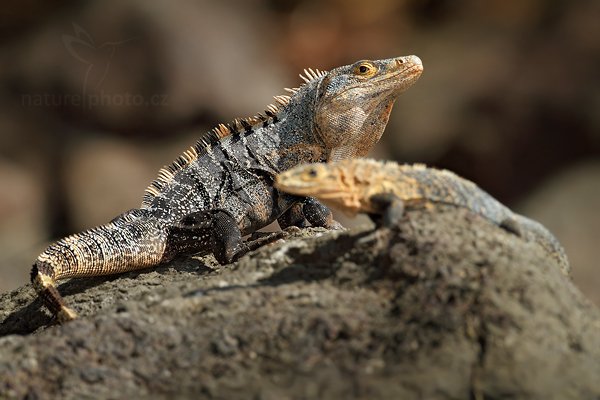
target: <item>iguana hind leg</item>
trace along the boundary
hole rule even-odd
[[[191,213],[187,215],[178,222],[167,229],[167,244],[165,253],[171,258],[177,255],[188,255],[213,253],[216,259],[222,264],[227,264],[233,261],[237,254],[244,251],[241,233],[236,222],[228,212],[219,209],[217,210],[204,210]]]
[[[276,232],[257,239],[244,242],[237,223],[231,214],[222,209],[198,211],[190,214],[168,229],[167,247],[166,252],[172,255],[191,254],[204,254],[212,252],[219,263],[224,264],[232,263],[248,252],[279,239],[286,235],[282,232]]]

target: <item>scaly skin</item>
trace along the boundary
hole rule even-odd
[[[422,206],[433,203],[452,205],[465,208],[484,217],[495,224],[516,234],[528,241],[538,243],[556,260],[565,274],[569,275],[570,267],[564,250],[555,237],[543,226],[535,221],[514,213],[472,182],[462,178],[449,171],[429,168],[423,165],[402,165],[392,162],[383,162],[367,159],[354,159],[328,164],[320,163],[298,166],[282,173],[276,178],[275,187],[282,191],[301,196],[312,196],[330,206],[341,210],[350,215],[354,215],[360,212],[372,215],[375,221],[391,227],[397,224],[406,207]]]
[[[140,208],[128,211],[107,224],[60,240],[44,251],[33,266],[31,278],[34,287],[48,308],[61,322],[76,318],[76,313],[66,305],[55,286],[57,279],[112,274],[154,266],[182,254],[213,254],[222,263],[230,262],[266,241],[243,242],[241,238],[277,220],[282,227],[310,224],[334,228],[339,226],[332,218],[329,210],[313,199],[279,193],[272,185],[277,174],[301,163],[331,161],[365,155],[382,135],[394,102],[400,93],[412,85],[422,73],[422,63],[415,55],[375,61],[362,61],[327,72],[305,70],[305,84],[298,88],[288,90],[292,96],[276,96],[277,105],[270,105],[263,114],[219,126],[204,136],[170,165],[160,170],[158,178],[148,187]]]

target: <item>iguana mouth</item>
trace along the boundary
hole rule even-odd
[[[405,70],[399,71],[394,73],[388,77],[384,77],[380,78],[380,80],[391,79],[396,77],[399,75],[404,75],[408,73],[412,73],[412,75],[419,75],[422,73],[423,69],[422,65],[418,64],[417,64]],[[373,81],[378,81],[377,79]]]
[[[401,75],[403,76],[403,81],[411,81],[420,76],[423,71],[423,67],[422,64],[415,64],[409,68],[393,72],[393,73],[388,75],[384,75],[380,77],[374,78],[371,82],[375,84],[385,81],[392,80],[396,78]]]

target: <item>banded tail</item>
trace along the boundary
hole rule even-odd
[[[59,322],[63,322],[77,318],[75,311],[67,307],[56,287],[56,280],[77,277],[105,275],[140,269],[159,264],[164,258],[166,243],[166,233],[157,219],[149,217],[145,214],[145,210],[131,210],[107,224],[62,239],[48,247],[37,259],[31,271],[31,281],[34,288],[52,314],[56,315]]]

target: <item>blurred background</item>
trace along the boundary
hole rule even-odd
[[[511,207],[546,224],[565,246],[572,264],[575,282],[591,299],[600,305],[600,210],[600,1],[526,0],[515,2],[500,0],[343,0],[239,1],[163,0],[77,1],[6,0],[0,10],[0,291],[9,291],[27,282],[31,263],[51,240],[100,224],[139,204],[144,190],[162,165],[169,163],[200,135],[218,123],[260,112],[284,88],[301,84],[297,75],[305,67],[327,69],[359,60],[416,54],[423,60],[425,71],[419,82],[398,100],[385,134],[372,156],[448,168],[473,181]]]

